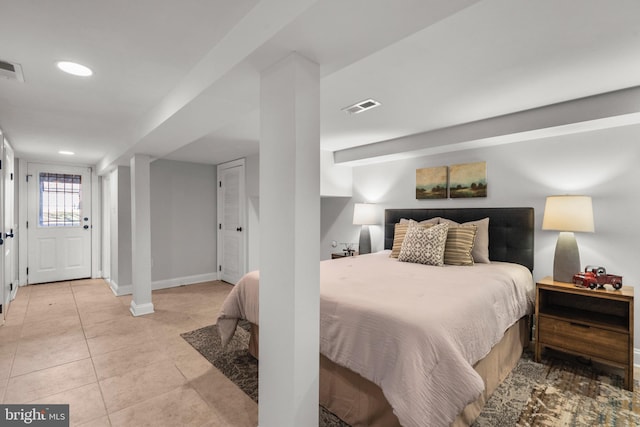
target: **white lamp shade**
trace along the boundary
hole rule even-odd
[[[356,203],[354,206],[353,225],[373,225],[378,224],[378,217],[375,206],[374,204],[360,203]]]
[[[591,196],[564,195],[562,196],[551,196],[547,197],[545,207],[542,228],[544,230],[552,230],[570,232],[594,232],[594,222]]]

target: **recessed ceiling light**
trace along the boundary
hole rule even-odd
[[[88,67],[78,63],[66,61],[58,61],[57,65],[59,69],[69,74],[82,77],[87,77],[93,75],[93,71]]]
[[[76,153],[69,151],[62,150],[58,152],[59,154],[64,155],[73,155]]]
[[[381,103],[373,99],[366,99],[368,100],[361,101],[348,107],[342,108],[342,112],[343,111],[350,114],[355,114],[363,112],[381,105]]]

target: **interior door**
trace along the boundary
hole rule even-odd
[[[4,324],[8,308],[10,297],[9,293],[7,291],[7,287],[4,281],[5,275],[4,269],[5,267],[5,261],[4,257],[0,257],[0,281],[2,285],[0,287],[0,305],[2,308],[0,315],[0,325]],[[0,215],[4,215],[5,198],[4,195],[5,191],[4,184],[4,170],[2,170],[0,163],[0,189]],[[0,222],[0,247],[4,254],[4,237],[3,230],[5,221],[0,219],[3,222]],[[4,138],[0,130],[0,161],[4,161]]]
[[[3,241],[4,267],[3,280],[5,303],[3,311],[7,312],[10,300],[13,298],[14,287],[15,269],[15,243],[14,234],[16,229],[16,225],[14,219],[15,187],[14,172],[14,153],[12,148],[9,143],[5,140],[3,144],[4,151],[2,165],[4,181],[3,187],[4,191],[3,198],[3,228],[2,237]]]
[[[89,168],[28,163],[28,221],[27,225],[28,241],[28,283],[33,284],[91,277],[91,174]]]
[[[246,233],[245,220],[245,174],[244,159],[218,165],[218,260],[220,279],[235,285],[245,272],[245,237]]]

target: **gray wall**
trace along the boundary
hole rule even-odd
[[[216,275],[216,166],[165,160],[156,160],[150,165],[151,185],[150,191],[151,205],[151,231],[152,281],[167,281],[201,275]],[[111,262],[111,279],[121,287],[131,286],[132,282],[131,199],[130,167],[120,166],[110,175]]]
[[[151,234],[152,280],[156,281],[205,274],[216,273],[216,211],[217,207],[216,192],[216,166],[165,160],[157,160],[151,163],[150,171],[151,179]]]
[[[116,183],[116,188],[117,208],[116,206],[117,221],[112,231],[117,237],[117,244],[112,243],[112,277],[119,286],[127,286],[132,284],[132,251],[131,228],[131,191],[130,168],[125,166],[119,166],[113,174],[117,176]],[[114,255],[114,249],[118,250]]]
[[[534,277],[538,279],[552,274],[554,249],[558,233],[554,231],[542,231],[541,226],[546,196],[561,194],[583,194],[592,196],[595,222],[595,233],[576,233],[582,265],[592,264],[605,266],[608,272],[623,275],[625,284],[634,286],[640,282],[640,271],[636,265],[640,252],[640,201],[637,197],[640,180],[640,125],[537,140],[357,167],[353,171],[353,199],[328,198],[322,200],[322,258],[327,259],[333,250],[330,245],[332,240],[357,242],[359,227],[351,224],[354,202],[373,202],[379,204],[381,225],[384,208],[507,206],[530,206],[535,208],[536,218],[535,257]],[[415,200],[415,169],[476,161],[487,161],[488,198],[444,200]],[[381,250],[383,246],[382,225],[371,228],[373,250]],[[637,323],[635,341],[638,348],[640,341],[640,323]],[[636,308],[635,318],[640,322],[640,308]]]

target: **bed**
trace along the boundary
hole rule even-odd
[[[385,211],[385,251],[377,253],[321,262],[320,403],[352,426],[423,426],[470,425],[480,412],[487,398],[516,364],[529,337],[529,318],[533,308],[533,208],[476,208],[472,209],[391,209]],[[394,243],[394,232],[401,219],[422,221],[435,217],[446,218],[462,224],[488,218],[488,263],[477,263],[472,266],[449,265],[438,267],[399,261],[389,256]],[[244,276],[225,300],[217,321],[223,343],[230,339],[240,318],[247,319],[252,325],[250,350],[257,358],[259,353],[258,300],[259,272],[251,272]]]

